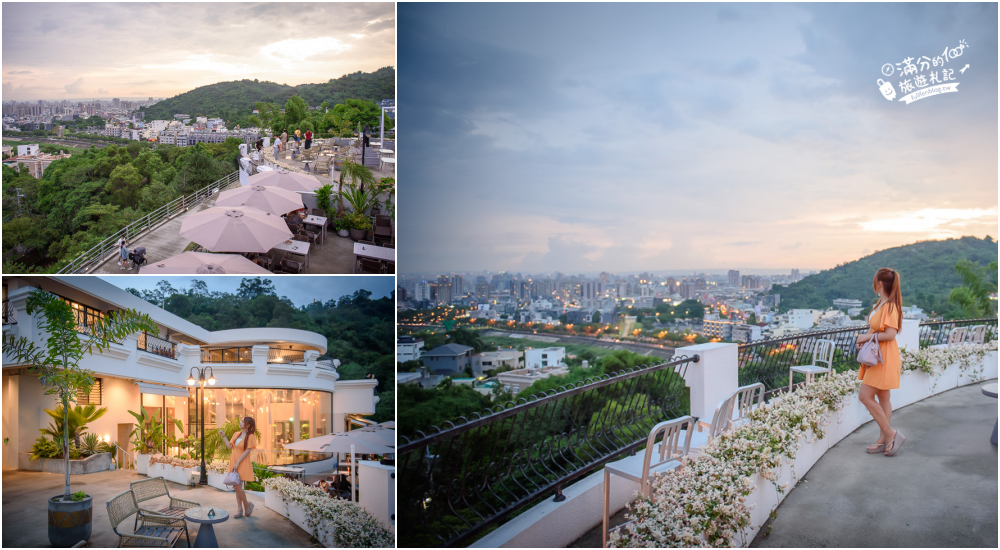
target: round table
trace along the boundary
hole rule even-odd
[[[998,396],[998,383],[988,384],[980,387],[983,394],[990,397],[997,398]],[[992,444],[997,445],[998,443],[998,425],[996,421],[995,424],[990,441]]]
[[[229,519],[229,515],[227,511],[221,508],[203,507],[197,507],[186,510],[184,515],[186,519],[192,522],[202,524],[194,542],[193,547],[207,548],[220,548],[212,525],[223,522]],[[214,510],[214,518],[208,515],[210,510]]]
[[[262,172],[273,171],[274,169],[273,167],[264,165],[265,166],[258,166],[257,169],[257,173]]]

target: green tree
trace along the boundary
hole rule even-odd
[[[977,263],[964,259],[956,263],[955,270],[963,284],[952,289],[949,294],[949,301],[961,308],[963,315],[969,318],[978,317],[997,317],[996,305],[990,296],[997,292],[998,261],[991,262],[987,267],[981,267]]]
[[[307,107],[306,103],[299,96],[295,95],[290,98],[285,104],[284,124],[288,129],[293,131],[306,117]]]
[[[243,278],[237,292],[240,298],[246,300],[251,300],[265,295],[276,296],[276,290],[271,279],[255,277],[253,278]]]
[[[600,323],[601,321],[601,311],[599,310],[595,310],[591,321],[593,323]]]
[[[110,180],[106,186],[106,190],[114,202],[120,206],[135,208],[139,205],[140,193],[143,184],[144,178],[132,164],[122,164],[113,169],[110,175]]]

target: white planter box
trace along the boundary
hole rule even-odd
[[[275,491],[269,490],[265,490],[264,496],[265,506],[290,520],[310,535],[314,534],[307,522],[307,517],[303,508],[297,503],[284,501]],[[321,530],[319,540],[326,548],[336,548],[333,537],[332,531]]]
[[[223,491],[231,492],[235,491],[234,490],[233,486],[223,484],[223,481],[225,477],[225,473],[214,473],[210,471],[207,475],[208,485]]]
[[[188,468],[182,468],[175,466],[159,463],[149,464],[147,471],[149,477],[162,477],[166,480],[183,485],[191,486],[199,480],[200,476],[200,467]]]
[[[149,460],[153,456],[162,456],[159,454],[142,454],[140,453],[136,455],[136,468],[138,473],[141,474],[148,475]]]
[[[166,479],[166,472],[165,465],[161,463],[153,463],[147,465],[147,475],[152,478],[153,477],[162,477]]]

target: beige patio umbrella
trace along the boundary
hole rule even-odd
[[[381,427],[377,425],[353,430],[346,432],[353,438],[365,441],[381,443],[387,446],[395,446],[395,430]]]
[[[291,191],[312,191],[321,186],[322,184],[318,179],[311,175],[293,172],[283,169],[277,169],[277,170],[259,173],[249,177],[251,186],[256,185],[275,187]]]
[[[182,220],[180,235],[197,243],[214,252],[267,252],[277,245],[293,236],[280,216],[248,207],[233,208],[227,207],[213,207],[200,212],[189,215]]]
[[[355,453],[378,454],[395,454],[395,449],[378,442],[364,439],[372,439],[373,435],[363,436],[358,436],[356,430],[349,432],[339,432],[284,445],[284,449],[306,451],[336,453],[350,453],[352,466],[351,473],[351,492],[352,500],[356,501],[355,482],[357,471]]]
[[[271,274],[271,272],[242,256],[234,254],[218,254],[202,253],[189,251],[158,262],[141,266],[140,273],[146,274]]]
[[[252,207],[262,211],[280,215],[304,208],[304,204],[299,193],[276,187],[266,187],[260,184],[223,191],[215,202],[215,206]]]

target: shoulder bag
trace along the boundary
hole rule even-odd
[[[224,479],[223,483],[226,485],[239,485],[241,482],[240,476],[238,472],[234,470],[234,471],[227,473]]]
[[[867,366],[874,366],[882,362],[881,354],[877,336],[879,332],[878,331],[871,333],[874,337],[864,343],[857,353],[857,359],[860,364]]]

